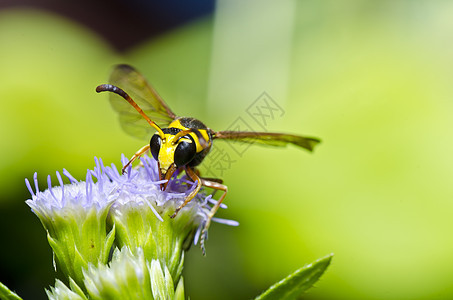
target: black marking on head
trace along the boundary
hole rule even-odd
[[[169,128],[163,128],[162,130],[164,134],[166,134],[175,135],[181,131],[182,131],[182,130],[178,128],[171,127]]]

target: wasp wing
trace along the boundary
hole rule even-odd
[[[122,64],[116,66],[112,72],[109,79],[109,83],[122,89],[131,97],[150,119],[154,121],[160,127],[166,127],[177,117],[170,109],[155,90],[138,71],[128,65]],[[114,93],[110,93],[109,100],[114,110],[118,112],[121,126],[125,132],[135,137],[142,139],[148,139],[154,133],[155,129],[149,125],[145,119],[126,101],[120,96]]]
[[[258,132],[227,131],[220,131],[214,133],[214,138],[219,139],[228,139],[234,141],[248,143],[255,143],[264,145],[268,145],[280,147],[284,147],[288,144],[293,144],[313,152],[314,147],[321,141],[319,139],[311,137],[307,137],[295,135],[278,133]]]

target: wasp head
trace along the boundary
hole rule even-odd
[[[168,182],[176,170],[187,165],[195,157],[196,151],[196,145],[192,137],[185,131],[175,128],[163,128],[163,137],[157,133],[152,136],[150,143],[150,149],[153,157],[159,164],[159,174],[161,180],[167,180],[165,183],[161,184],[161,189],[165,191]]]

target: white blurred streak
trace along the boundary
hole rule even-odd
[[[234,113],[239,114],[238,109],[242,110],[249,106],[264,90],[283,107],[285,107],[290,67],[291,48],[293,36],[295,8],[296,4],[294,0],[275,1],[269,0],[218,0],[215,17],[213,42],[208,95],[208,113],[229,113],[234,118]]]

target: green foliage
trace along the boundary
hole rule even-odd
[[[107,263],[110,251],[115,239],[115,225],[108,233],[106,229],[106,221],[110,206],[109,205],[98,211],[94,206],[84,211],[81,205],[78,210],[73,207],[65,208],[60,210],[55,209],[51,215],[37,214],[43,224],[47,230],[47,239],[55,255],[57,262],[57,267],[61,269],[66,276],[72,278],[78,285],[83,286],[83,278],[82,269],[87,268],[89,263],[95,264],[100,263]]]
[[[8,289],[5,285],[0,282],[0,299],[7,300],[22,300],[22,298],[20,297],[15,293]]]
[[[84,294],[80,288],[76,285],[74,281],[71,280],[71,288],[69,288],[61,281],[57,279],[54,287],[50,286],[50,290],[46,290],[46,293],[49,299],[50,300],[88,300],[88,299]]]
[[[334,254],[331,254],[299,269],[272,286],[262,294],[255,299],[258,300],[285,300],[298,299],[303,293],[314,285],[325,271],[329,265]]]

